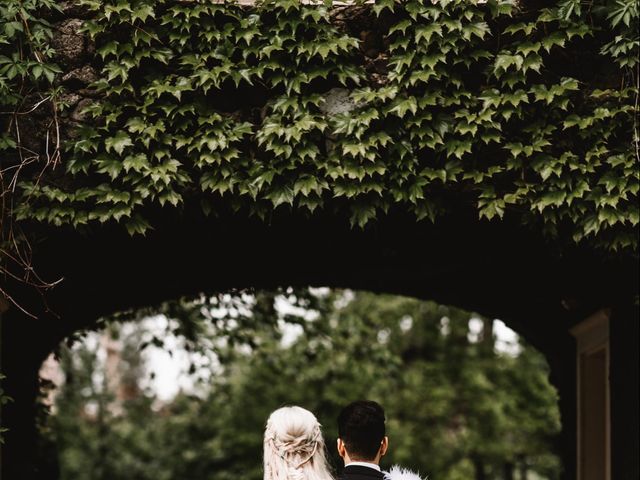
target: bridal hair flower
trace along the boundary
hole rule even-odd
[[[298,468],[309,461],[313,456],[317,450],[318,444],[318,439],[320,436],[320,431],[318,426],[312,438],[302,438],[286,441],[281,441],[274,435],[269,438],[279,456],[288,463],[290,455],[303,454],[308,454],[307,458],[298,464],[295,468]]]

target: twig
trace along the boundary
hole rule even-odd
[[[25,314],[30,317],[34,319],[37,319],[37,317],[26,310],[9,295],[5,290],[0,287],[0,293],[10,302]],[[0,271],[7,271],[3,268],[0,268]]]

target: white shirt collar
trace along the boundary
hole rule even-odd
[[[378,471],[382,471],[379,465],[378,464],[366,462],[353,461],[345,465],[345,467],[350,466],[361,466],[365,467],[372,468]]]

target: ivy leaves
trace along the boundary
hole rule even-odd
[[[84,1],[96,14],[84,29],[96,42],[96,54],[103,63],[102,78],[93,86],[103,99],[87,109],[93,120],[70,148],[67,173],[81,188],[22,186],[39,202],[32,212],[25,208],[20,215],[53,222],[123,221],[131,233],[143,233],[147,226],[141,212],[152,205],[178,206],[189,196],[197,196],[208,213],[220,200],[264,218],[275,208],[294,208],[312,212],[321,207],[345,208],[353,226],[363,226],[396,205],[432,222],[445,212],[442,198],[453,194],[477,210],[479,217],[493,220],[517,211],[527,223],[540,225],[552,235],[568,229],[574,242],[590,237],[610,248],[636,248],[638,174],[638,164],[632,147],[634,104],[637,93],[626,70],[639,46],[630,29],[638,11],[625,0],[618,1],[609,10],[588,12],[579,2],[564,0],[558,7],[531,13],[519,12],[511,1],[441,2],[377,0],[371,7],[371,22],[378,18],[380,52],[375,60],[376,81],[363,54],[363,42],[349,25],[348,9],[341,13],[330,5],[305,5],[295,0],[269,0],[247,9],[236,4],[188,4],[166,0]],[[585,38],[593,42],[604,26],[616,34],[592,53],[608,57],[608,74],[624,83],[620,90],[555,73],[553,65]],[[346,92],[345,107],[336,112],[327,107],[336,91]],[[601,20],[595,25],[585,16],[591,12]],[[7,68],[0,56],[0,75]]]

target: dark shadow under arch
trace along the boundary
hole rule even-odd
[[[277,214],[267,222],[229,213],[209,220],[187,207],[181,216],[170,211],[155,220],[155,228],[146,235],[131,238],[120,227],[108,227],[94,233],[79,233],[61,228],[45,232],[48,239],[35,246],[34,265],[46,280],[65,279],[46,295],[47,308],[34,290],[14,285],[15,299],[40,315],[38,320],[29,319],[13,307],[3,317],[2,371],[8,376],[5,388],[16,401],[4,408],[3,421],[10,430],[2,455],[3,478],[37,478],[28,455],[35,439],[33,398],[37,389],[37,371],[42,361],[58,342],[80,329],[94,325],[99,317],[119,311],[153,305],[175,297],[247,287],[268,288],[285,285],[309,285],[342,287],[405,295],[453,305],[504,321],[547,357],[552,371],[552,383],[559,389],[563,429],[560,448],[566,470],[565,478],[575,477],[575,343],[568,330],[575,322],[598,308],[622,304],[638,290],[637,263],[576,247],[557,254],[558,246],[547,242],[529,230],[507,220],[500,222],[479,222],[475,217],[444,219],[435,225],[400,214],[392,214],[363,230],[353,229],[341,218],[321,213],[310,218]]]

